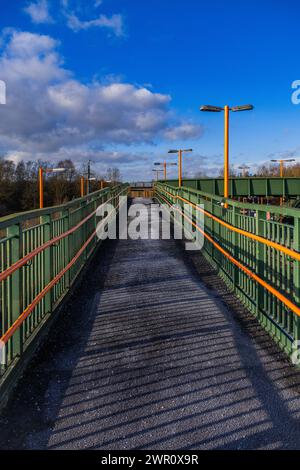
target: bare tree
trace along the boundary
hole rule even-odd
[[[17,164],[11,161],[0,158],[0,216],[19,211],[34,209],[38,207],[38,168],[41,166],[45,168],[50,168],[54,166],[49,162],[41,161],[22,161]],[[78,173],[72,161],[68,159],[58,163],[59,167],[67,168],[68,172],[57,174],[50,174],[45,177],[44,186],[44,196],[45,206],[49,206],[62,203],[80,195],[80,173]],[[95,190],[100,188],[95,187]]]
[[[107,179],[108,180],[115,184],[116,183],[121,181],[122,179],[120,171],[117,167],[112,167],[114,168],[108,168],[106,177]]]
[[[237,175],[237,173],[233,165],[230,165],[229,168],[229,176],[232,177],[236,177]],[[218,174],[219,177],[223,177],[224,175],[224,170],[225,169],[221,168]]]

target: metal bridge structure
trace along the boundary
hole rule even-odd
[[[300,210],[288,203],[299,198],[300,180],[296,178],[236,178],[231,180],[230,198],[224,200],[222,179],[183,180],[183,186],[179,188],[176,181],[159,181],[150,186],[142,183],[110,187],[60,206],[16,214],[0,219],[0,334],[1,367],[0,371],[1,414],[0,448],[53,449],[96,448],[100,449],[257,448],[300,448],[300,369],[291,362],[300,340]],[[149,207],[153,201],[159,214],[161,205],[169,207],[176,223],[185,221],[191,233],[198,231],[205,237],[201,253],[186,254],[180,241],[142,238],[100,241],[97,237],[98,207],[108,202],[115,210],[99,219],[103,225],[116,216],[125,195],[143,202]],[[287,206],[261,203],[269,197],[286,198]],[[198,225],[197,212],[202,212],[204,224]]]
[[[299,199],[299,178],[291,177],[233,177],[229,179],[229,195],[232,197],[249,197],[266,198],[283,197],[289,199]],[[221,178],[210,178],[188,179],[183,179],[183,185],[190,188],[199,190],[204,193],[212,194],[218,196],[224,196],[224,180]],[[178,180],[168,180],[164,182],[174,186],[178,186]]]
[[[0,231],[4,235],[0,238],[1,268],[0,280],[1,324],[1,400],[6,400],[14,381],[10,376],[18,376],[26,364],[26,359],[35,348],[37,343],[60,308],[62,302],[91,258],[98,243],[96,235],[97,221],[97,208],[103,204],[109,204],[118,209],[120,195],[127,195],[128,185],[121,185],[112,189],[108,188],[60,206],[26,212],[6,217],[0,220]]]
[[[223,199],[219,196],[206,193],[187,187],[180,189],[168,184],[159,183],[156,188],[156,193],[160,201],[172,206],[179,205],[178,210],[186,219],[182,206],[185,204],[204,214],[204,227],[198,227],[193,217],[188,220],[192,228],[202,231],[205,238],[204,251],[206,257],[213,264],[229,286],[284,350],[289,354],[293,351],[293,344],[299,340],[300,328],[300,232],[299,209],[269,205],[242,203],[228,199],[228,208],[224,208]],[[288,218],[289,223],[281,223],[283,217]],[[252,186],[250,181],[247,186]]]

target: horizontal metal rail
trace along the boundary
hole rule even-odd
[[[13,324],[3,335],[0,340],[5,345],[8,341],[22,324],[27,317],[32,313],[34,309],[38,304],[53,287],[74,264],[78,259],[83,252],[87,247],[94,237],[96,233],[96,231],[92,233],[92,234],[65,268],[59,272],[59,274],[39,293],[28,307],[21,314],[18,318]]]
[[[201,212],[218,223],[232,231],[240,234],[246,237],[259,242],[267,245],[278,250],[295,259],[300,260],[300,253],[286,247],[261,236],[252,233],[236,227],[232,225],[217,217],[193,203],[182,197],[176,194],[176,199],[180,200],[190,205],[197,210]],[[171,193],[164,189],[159,188],[163,191],[170,196],[175,197]]]
[[[72,211],[75,208],[82,205],[87,205],[96,198],[105,197],[109,197],[116,188],[107,187],[103,189],[79,198],[74,199],[64,204],[56,206],[52,206],[41,209],[36,209],[28,211],[24,211],[19,213],[14,213],[0,218],[0,230],[12,225],[16,223],[26,222],[31,219],[59,212],[63,209]]]
[[[277,220],[282,209],[274,206],[246,204],[228,199],[228,210],[220,205],[221,198],[211,194],[203,193],[192,188],[184,187],[180,189],[168,184],[158,182],[155,187],[155,194],[158,200],[174,207],[189,223],[191,227],[203,234],[205,240],[203,253],[210,262],[215,266],[225,281],[241,299],[246,306],[256,317],[283,349],[288,353],[293,352],[293,343],[300,339],[300,211],[296,209],[290,210],[291,219],[287,225]],[[201,211],[204,215],[204,230],[196,225],[196,211]],[[188,204],[193,215],[189,217],[184,210],[184,204]]]
[[[0,219],[0,383],[1,387],[5,386],[15,374],[11,374],[15,365],[24,362],[28,351],[37,340],[44,327],[52,317],[96,248],[99,241],[95,236],[97,227],[100,223],[97,218],[97,208],[105,203],[109,203],[118,211],[120,195],[127,195],[129,185],[120,185],[113,188],[107,188],[63,205],[11,216]],[[109,214],[100,222],[105,224],[111,215]]]
[[[84,244],[79,250],[66,267],[62,269],[50,283],[38,294],[32,302],[21,314],[18,318],[13,324],[3,335],[0,340],[5,345],[8,341],[22,324],[27,317],[32,313],[34,309],[38,304],[45,296],[59,281],[64,275],[75,263],[96,235],[96,229]],[[107,223],[107,220],[113,212],[112,211],[101,221],[101,225]],[[78,229],[80,224],[78,224],[74,229]],[[116,209],[120,206],[118,202]],[[122,194],[122,192],[117,195],[117,197]],[[92,216],[95,212],[91,214]]]
[[[253,272],[233,257],[214,240],[191,219],[182,211],[175,207],[175,210],[181,214],[191,225],[205,237],[223,254],[233,263],[246,273],[270,292],[274,295],[299,317],[300,315],[300,308],[293,303],[287,298],[269,284],[267,283]],[[171,208],[172,206],[167,199],[166,199],[161,195],[160,196]]]
[[[6,279],[16,271],[33,259],[36,256],[47,248],[53,245],[59,241],[67,237],[73,233],[81,227],[90,219],[96,214],[97,209],[90,214],[82,220],[74,227],[65,232],[60,235],[53,238],[35,249],[19,260],[4,271],[4,272],[0,273],[0,282]],[[109,203],[114,198],[111,198],[104,202]],[[117,196],[117,197],[123,193],[121,191]]]
[[[299,192],[300,184],[300,178],[296,177],[231,177],[229,180],[229,195],[232,197],[261,197],[265,198],[272,197],[279,197],[296,198],[300,196]],[[221,176],[220,178],[208,178],[186,179],[183,180],[183,185],[187,187],[218,196],[224,196],[224,180]],[[167,180],[165,183],[174,187],[178,187],[178,180]]]

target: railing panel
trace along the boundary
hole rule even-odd
[[[0,370],[0,385],[5,384],[9,377],[16,359],[22,359],[26,354],[28,347],[39,334],[41,328],[52,314],[72,285],[88,259],[92,254],[99,241],[96,236],[96,226],[97,222],[96,211],[98,206],[109,200],[117,208],[120,195],[127,195],[128,185],[120,185],[113,188],[107,188],[61,206],[23,213],[10,216],[0,219],[0,340],[5,343],[5,349],[1,351],[2,362]]]
[[[277,197],[283,196],[297,198],[299,197],[300,177],[282,177],[284,178],[279,177],[229,177],[229,197],[261,198],[259,197],[267,198],[272,196]],[[202,192],[217,196],[224,196],[224,180],[222,177],[214,178],[203,177],[205,178],[191,179],[183,179],[183,185],[192,189],[192,188]],[[165,183],[173,187],[178,187],[178,180],[167,180]]]
[[[299,339],[300,292],[300,209],[284,208],[285,215],[289,223],[282,223],[282,207],[246,203],[242,203],[228,199],[228,208],[224,208],[224,200],[214,194],[204,193],[191,187],[185,186],[180,189],[171,184],[159,182],[155,187],[156,197],[162,202],[179,205],[182,212],[184,203],[203,205],[205,214],[204,218],[206,234],[218,245],[214,246],[207,236],[204,245],[204,253],[218,268],[220,274],[250,310],[277,341],[283,349],[289,353],[293,352],[293,343]]]

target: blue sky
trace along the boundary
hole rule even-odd
[[[5,81],[7,89],[7,105],[0,107],[0,154],[15,160],[34,158],[56,161],[61,158],[72,157],[78,166],[91,157],[97,171],[102,172],[109,166],[119,166],[125,180],[150,179],[153,162],[165,158],[170,147],[193,147],[194,152],[185,158],[185,174],[191,176],[202,170],[213,176],[222,165],[223,141],[223,118],[221,114],[199,113],[199,104],[233,105],[251,103],[256,107],[253,112],[231,114],[231,162],[237,166],[247,162],[254,172],[257,165],[276,157],[300,156],[299,130],[300,107],[291,103],[292,82],[300,78],[299,61],[299,22],[300,4],[295,0],[228,1],[222,0],[153,0],[149,1],[127,0],[29,0],[23,1],[1,0],[0,79]]]

